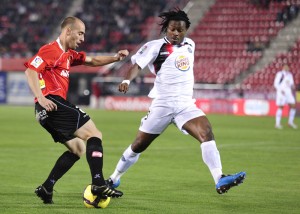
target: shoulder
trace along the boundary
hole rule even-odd
[[[67,51],[72,55],[85,55],[87,54],[83,51],[77,52],[76,50],[70,49]]]
[[[155,40],[149,41],[143,46],[154,47],[161,46],[163,44],[167,42],[163,39],[157,39]]]
[[[60,51],[59,47],[54,43],[56,42],[51,42],[53,43],[49,43],[43,46],[39,49],[39,55],[45,56],[49,56],[49,55],[53,56],[56,55],[60,55],[62,51],[62,50]]]
[[[166,43],[164,39],[156,39],[158,40],[154,40],[146,42],[145,44],[141,46],[139,50],[138,49],[137,54],[139,54],[148,53],[148,54],[152,52],[158,52],[161,46],[165,43]]]
[[[159,38],[161,39],[156,39],[148,42],[146,43],[153,44],[161,44],[166,43],[166,40],[163,38]]]
[[[185,40],[186,42],[194,47],[195,47],[195,43],[192,39],[188,38],[185,38]]]

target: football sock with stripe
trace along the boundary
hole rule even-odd
[[[115,184],[128,169],[131,166],[138,161],[138,159],[141,153],[137,153],[133,152],[130,145],[124,152],[121,158],[118,163],[114,172],[110,177]]]
[[[276,112],[276,125],[279,126],[281,122],[282,113],[282,109],[280,108],[278,108]]]
[[[59,157],[49,175],[47,179],[43,184],[47,191],[51,192],[53,191],[53,187],[58,180],[75,164],[75,162],[79,160],[80,158],[80,157],[69,151],[66,151]]]
[[[293,124],[296,113],[296,109],[294,108],[290,108],[289,115],[288,123],[291,124]]]
[[[213,177],[215,183],[217,184],[223,173],[222,172],[222,168],[220,156],[219,152],[216,146],[216,144],[214,140],[210,141],[204,142],[201,144],[202,156],[204,162],[208,167]]]
[[[103,151],[102,142],[100,138],[94,137],[92,137],[87,140],[86,154],[86,158],[89,165],[92,177],[92,184],[97,186],[101,186],[105,184],[105,180],[104,179],[102,170],[103,166]]]

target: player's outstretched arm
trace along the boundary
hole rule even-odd
[[[85,62],[84,64],[88,66],[93,66],[93,67],[106,65],[111,63],[123,60],[123,59],[129,55],[129,54],[128,50],[120,50],[116,55],[112,56],[86,56]]]
[[[137,78],[137,76],[141,69],[139,65],[138,64],[134,64],[132,68],[130,69],[125,77],[126,78],[122,81],[123,82],[119,84],[119,91],[125,93],[129,90],[129,85],[131,80],[133,80],[136,76]]]

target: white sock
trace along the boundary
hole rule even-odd
[[[296,110],[295,108],[291,108],[289,112],[289,118],[288,122],[289,124],[293,124],[294,118],[295,118]]]
[[[282,109],[280,108],[278,108],[276,112],[276,126],[279,126],[281,122],[282,113]]]
[[[215,184],[217,184],[223,173],[222,172],[222,168],[220,156],[219,152],[216,146],[216,144],[214,140],[210,141],[204,142],[201,144],[202,155],[202,158],[204,162],[208,167],[213,177]]]
[[[116,167],[114,173],[109,177],[112,179],[113,183],[117,182],[121,177],[128,169],[130,166],[137,162],[138,159],[141,153],[137,153],[133,152],[130,145],[124,152]]]

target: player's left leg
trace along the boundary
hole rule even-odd
[[[282,124],[281,126],[281,121],[282,117],[283,107],[286,105],[287,101],[287,97],[279,91],[277,91],[276,98],[276,104],[277,108],[275,116],[275,128],[278,129],[283,129]]]
[[[290,109],[289,112],[288,125],[293,128],[296,129],[298,128],[296,124],[294,122],[295,117],[296,113],[296,108],[295,104],[289,104]]]
[[[64,152],[58,159],[55,164],[46,180],[45,180],[43,184],[36,188],[35,192],[37,196],[41,198],[45,204],[52,204],[53,202],[52,198],[53,196],[53,190],[54,186],[59,179],[79,160],[81,155],[85,153],[85,144],[82,140],[78,138],[75,138],[71,140],[66,142],[65,144],[69,151]]]
[[[218,182],[222,175],[222,166],[219,152],[216,145],[212,131],[211,125],[206,116],[201,116],[192,119],[185,123],[182,128],[187,131],[187,132],[201,143],[202,158],[204,162],[208,167],[212,175],[215,182],[216,183]]]
[[[226,192],[233,186],[235,186],[243,182],[244,178],[245,180],[246,173],[244,172],[237,173],[235,177],[231,175],[227,176],[223,175],[220,154],[217,148],[212,129],[211,125],[209,121],[206,116],[201,116],[192,119],[185,123],[182,128],[188,132],[192,136],[200,142],[201,144],[202,157],[204,162],[208,167],[211,173],[213,178],[216,185],[216,189],[219,194],[222,194]]]

